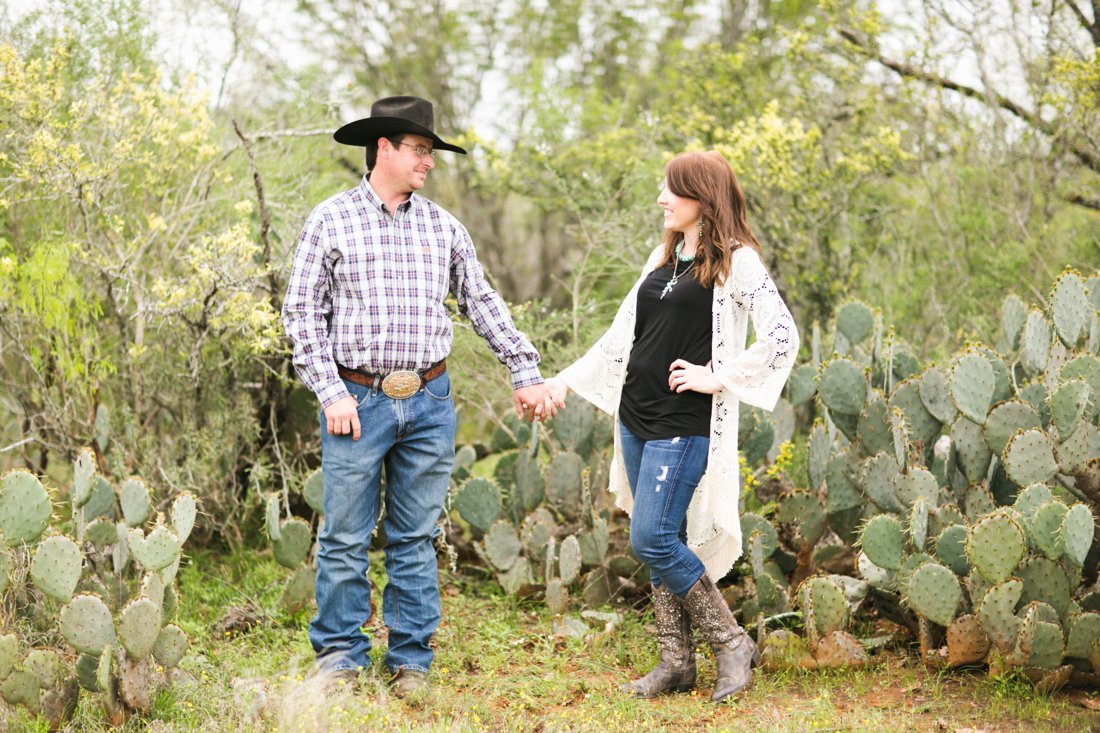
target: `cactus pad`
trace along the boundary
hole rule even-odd
[[[1014,509],[1021,514],[1025,522],[1029,524],[1040,507],[1053,500],[1053,496],[1049,488],[1045,484],[1040,483],[1031,485],[1020,491],[1013,505]]]
[[[96,475],[93,480],[93,485],[91,496],[83,508],[85,522],[98,517],[105,517],[113,520],[116,516],[116,509],[115,505],[116,497],[114,490],[104,476]]]
[[[152,650],[154,656],[159,663],[167,668],[175,667],[179,664],[187,650],[189,643],[186,633],[179,627],[173,624],[169,624],[162,629],[158,635]]]
[[[1039,621],[1036,625],[1032,642],[1032,650],[1027,662],[1027,666],[1042,669],[1055,669],[1062,663],[1064,654],[1064,639],[1061,628],[1058,624]]]
[[[828,487],[826,501],[827,510],[830,515],[863,506],[865,499],[859,489],[852,481],[848,472],[847,453],[840,453],[828,463],[826,483]]]
[[[581,550],[582,564],[588,566],[604,565],[607,556],[609,539],[609,531],[606,521],[601,517],[596,517],[593,521],[593,526],[579,534],[578,539]]]
[[[929,445],[941,430],[943,423],[929,412],[920,395],[921,380],[917,378],[911,378],[899,384],[890,396],[888,404],[891,409],[896,408],[902,410],[911,439]]]
[[[815,496],[803,491],[793,491],[782,497],[775,515],[776,520],[782,523],[792,524],[796,526],[801,536],[810,547],[817,543],[827,530],[827,520],[825,511],[819,499]]]
[[[14,634],[10,634],[0,636],[0,680],[2,680],[14,669],[19,657],[19,645],[18,640]]]
[[[496,483],[488,479],[482,478],[471,478],[464,483],[457,493],[454,499],[454,505],[464,520],[477,529],[483,532],[487,532],[499,515],[501,508],[501,495]]]
[[[294,571],[284,587],[280,600],[283,609],[289,614],[294,614],[308,606],[315,596],[316,569],[311,565],[306,564],[300,567]],[[157,654],[156,647],[153,655]]]
[[[484,545],[487,556],[494,567],[502,572],[511,568],[519,558],[522,547],[518,536],[512,524],[504,520],[498,520],[490,529],[485,538]]]
[[[111,613],[104,602],[97,596],[84,594],[74,597],[60,612],[60,632],[78,651],[89,654],[98,655],[106,646],[114,644],[116,637]]]
[[[1006,580],[1016,568],[1023,556],[1026,549],[1026,539],[1023,528],[1006,510],[1000,510],[987,515],[978,521],[970,528],[965,547],[967,557],[971,565],[989,582],[995,584]]]
[[[997,405],[991,410],[983,427],[983,436],[990,449],[998,455],[1002,453],[1008,441],[1020,429],[1041,428],[1041,419],[1039,414],[1028,402],[1013,399],[1002,402]]]
[[[20,668],[10,673],[7,678],[0,683],[0,696],[13,707],[21,704],[34,712],[38,709],[40,690],[38,679],[31,671]]]
[[[832,443],[823,424],[818,421],[814,425],[809,435],[807,453],[807,465],[810,491],[817,491],[820,487],[825,478],[828,463],[832,448]]]
[[[843,628],[848,611],[848,605],[843,591],[835,582],[824,576],[815,576],[804,581],[799,587],[797,594],[799,605],[807,619],[812,617],[817,635],[823,636]]]
[[[1038,308],[1031,308],[1028,314],[1022,335],[1021,354],[1024,367],[1034,373],[1042,372],[1046,368],[1052,337],[1050,324]]]
[[[52,507],[49,496],[37,477],[27,471],[15,470],[5,474],[0,482],[0,532],[8,546],[34,542],[48,526],[52,511]]]
[[[852,345],[858,344],[870,335],[874,324],[874,314],[869,306],[859,301],[851,301],[842,305],[836,312],[835,318],[837,328]]]
[[[935,547],[935,553],[938,559],[959,575],[966,575],[971,569],[965,553],[965,544],[968,534],[968,529],[964,525],[955,524],[947,527],[937,537]]]
[[[985,659],[991,646],[990,638],[983,629],[977,617],[969,614],[957,617],[947,629],[948,667],[955,667],[979,663]]]
[[[795,408],[809,401],[816,394],[817,388],[815,380],[817,371],[812,364],[804,364],[797,367],[792,371],[787,388],[788,399]]]
[[[1086,505],[1076,504],[1067,511],[1059,531],[1066,556],[1079,567],[1083,565],[1087,554],[1092,544],[1095,530],[1094,518]]]
[[[1066,347],[1073,349],[1080,338],[1088,333],[1089,322],[1094,311],[1083,281],[1078,274],[1068,270],[1059,275],[1049,299],[1056,333]]]
[[[547,606],[552,613],[559,614],[565,611],[569,605],[569,592],[562,580],[555,578],[547,582],[545,593],[545,598]]]
[[[927,411],[938,421],[945,424],[950,424],[957,418],[958,412],[951,398],[948,377],[943,369],[933,366],[925,370],[920,379],[919,390],[920,397]]]
[[[896,496],[903,505],[911,507],[913,503],[919,499],[924,499],[933,508],[938,505],[939,488],[935,478],[931,472],[926,469],[915,468],[906,473],[897,474],[893,481]]]
[[[569,535],[563,539],[560,546],[558,559],[559,567],[559,575],[563,583],[567,585],[571,584],[578,576],[581,568],[581,552],[580,543],[574,535]]]
[[[959,357],[952,366],[950,380],[951,395],[956,408],[968,419],[977,424],[984,424],[996,388],[996,379],[992,365],[986,357],[972,349]]]
[[[968,481],[973,482],[982,480],[988,472],[990,461],[993,455],[984,437],[981,426],[960,415],[951,426],[951,436],[955,446],[958,466]]]
[[[312,532],[309,524],[300,518],[294,517],[283,522],[280,526],[280,537],[273,545],[273,555],[277,562],[287,568],[295,569],[305,560],[309,553],[312,542]]]
[[[1045,557],[1031,557],[1018,567],[1017,574],[1023,582],[1023,602],[1041,601],[1053,607],[1061,618],[1065,616],[1071,605],[1071,591],[1069,577],[1061,566]]]
[[[139,660],[151,653],[160,631],[160,605],[148,598],[138,597],[124,607],[119,617],[118,632],[119,641],[133,659]]]
[[[887,405],[885,399],[876,393],[860,413],[857,430],[857,440],[863,445],[866,452],[873,455],[878,452],[893,450],[893,443]]]
[[[1014,649],[1021,621],[1015,614],[1015,609],[1020,600],[1023,590],[1023,582],[1015,577],[989,589],[982,598],[978,613],[982,627],[1003,655]]]
[[[36,587],[48,596],[61,603],[68,603],[80,579],[83,565],[83,557],[79,547],[67,537],[60,535],[55,535],[41,542],[36,548],[30,569],[31,577]]]
[[[887,570],[898,570],[901,566],[903,557],[904,537],[901,524],[896,517],[886,514],[880,514],[871,518],[865,526],[862,532],[860,541],[863,552],[874,565]]]
[[[1065,656],[1081,659],[1088,659],[1093,645],[1100,637],[1100,613],[1091,612],[1079,614],[1071,618],[1069,622],[1069,632],[1065,652]]]
[[[177,536],[163,524],[158,524],[146,537],[141,529],[130,529],[128,535],[129,548],[135,559],[148,569],[155,570],[160,570],[173,564],[179,558],[181,547]]]
[[[534,457],[524,450],[517,457],[514,468],[515,474],[515,484],[512,494],[512,498],[515,509],[519,514],[525,514],[534,510],[543,501],[545,483],[538,457]]]
[[[862,410],[867,397],[867,381],[862,368],[849,359],[839,358],[824,364],[818,377],[818,390],[822,401],[831,412],[842,413],[848,415],[858,415]]]
[[[1062,523],[1069,509],[1059,501],[1051,501],[1039,507],[1036,511],[1029,525],[1029,532],[1033,545],[1051,560],[1058,560],[1064,552],[1064,545],[1061,534]]]
[[[1021,486],[1045,482],[1052,478],[1058,469],[1053,450],[1054,446],[1049,438],[1042,430],[1028,429],[1015,434],[1009,441],[1003,453],[1003,462],[1009,478],[1015,483]]]
[[[90,654],[80,654],[78,658],[76,668],[78,681],[81,687],[90,692],[99,692],[99,688],[97,678],[97,671],[99,663],[99,659],[95,656]]]
[[[318,514],[324,514],[324,481],[322,469],[318,468],[311,472],[304,482],[302,491],[304,499],[313,511]],[[456,466],[457,464],[457,454],[456,456]]]
[[[172,527],[181,545],[186,542],[194,526],[197,514],[197,504],[193,495],[187,492],[176,497],[171,508],[171,517]]]
[[[1090,391],[1090,409],[1086,410],[1086,415],[1094,416],[1100,401],[1100,358],[1092,354],[1079,354],[1071,359],[1064,365],[1059,374],[1060,379],[1066,381],[1082,379],[1088,383]]]
[[[907,599],[911,608],[921,616],[941,626],[948,627],[954,619],[962,596],[961,588],[955,573],[946,567],[933,562],[922,564],[913,572],[909,579]]]
[[[74,462],[74,477],[72,491],[72,502],[75,507],[80,508],[84,506],[91,497],[96,469],[96,463],[94,455],[90,448],[83,448]]]
[[[545,490],[547,500],[569,518],[576,518],[580,514],[583,477],[585,465],[583,460],[578,454],[566,451],[554,455],[546,471],[546,483]]]
[[[862,475],[862,487],[867,496],[881,509],[888,512],[903,512],[904,506],[898,498],[894,488],[894,480],[899,474],[897,464],[894,458],[886,453],[881,453],[865,461],[863,466]]]
[[[152,510],[152,503],[150,493],[144,481],[136,477],[131,477],[124,481],[119,489],[120,499],[120,504],[126,524],[130,527],[138,527],[148,519]]]
[[[1027,317],[1027,308],[1023,301],[1015,294],[1010,294],[1004,300],[1001,312],[1001,323],[1004,351],[1009,352],[1014,351],[1017,347],[1023,327]]]
[[[1058,433],[1058,437],[1060,441],[1066,440],[1076,428],[1079,421],[1085,416],[1089,403],[1091,391],[1087,382],[1082,377],[1066,382],[1060,386],[1050,395],[1050,409],[1051,419]]]
[[[928,502],[922,497],[918,497],[913,503],[909,515],[909,534],[911,542],[915,549],[923,552],[928,534],[929,519],[930,511]]]
[[[278,541],[280,537],[280,523],[281,515],[280,498],[277,493],[272,492],[268,496],[265,503],[265,525],[268,538],[272,541]]]
[[[773,525],[766,519],[756,514],[750,512],[743,515],[741,521],[743,544],[743,553],[747,558],[749,554],[749,537],[754,531],[760,535],[761,559],[769,557],[778,548],[778,535]]]

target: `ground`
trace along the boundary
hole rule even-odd
[[[709,654],[701,655],[698,692],[637,701],[617,691],[623,681],[645,672],[656,660],[649,609],[607,608],[613,616],[585,619],[588,629],[579,636],[562,634],[565,618],[580,619],[578,612],[555,618],[538,600],[509,598],[476,571],[443,574],[444,619],[437,635],[437,655],[428,694],[402,702],[388,694],[382,660],[384,629],[377,629],[374,661],[357,693],[345,688],[326,695],[323,682],[310,674],[312,655],[306,635],[310,611],[288,616],[277,608],[282,584],[289,574],[269,559],[246,553],[222,557],[204,555],[181,572],[181,624],[192,638],[192,647],[171,685],[159,692],[150,715],[130,718],[124,730],[169,731],[423,731],[909,731],[1100,731],[1100,695],[1095,691],[1065,691],[1044,697],[1018,676],[992,678],[983,670],[948,672],[926,670],[902,641],[874,654],[873,666],[844,670],[757,672],[752,688],[729,703],[714,705],[708,698],[715,671]],[[85,694],[68,731],[105,731],[98,696]],[[24,712],[0,711],[0,730],[43,730]]]

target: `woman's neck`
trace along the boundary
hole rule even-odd
[[[686,256],[692,256],[696,254],[699,244],[699,234],[697,229],[693,229],[688,232],[683,232],[683,245],[681,253]]]

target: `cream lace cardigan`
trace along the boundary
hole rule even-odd
[[[773,410],[795,360],[800,341],[790,313],[755,250],[743,246],[733,252],[730,277],[713,288],[712,325],[712,369],[724,388],[713,395],[708,463],[688,510],[688,545],[702,561],[709,576],[716,580],[724,576],[743,552],[739,514],[738,403],[742,402],[768,410]],[[609,329],[588,352],[558,375],[571,389],[598,408],[614,416],[614,450],[610,472],[610,491],[616,495],[616,504],[630,515],[634,504],[623,461],[619,432],[618,407],[634,338],[637,292],[644,278],[662,262],[663,244],[652,252],[637,282],[623,301]],[[750,347],[745,348],[750,315],[756,339]]]

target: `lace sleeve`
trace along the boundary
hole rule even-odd
[[[769,411],[774,408],[793,365],[799,348],[799,337],[792,317],[755,250],[743,246],[734,253],[730,276],[715,305],[725,317],[719,319],[715,338],[720,341],[746,337],[748,317],[751,317],[756,338],[749,348],[739,350],[740,343],[732,345],[735,355],[730,362],[716,364],[715,374],[726,390],[740,401]]]

